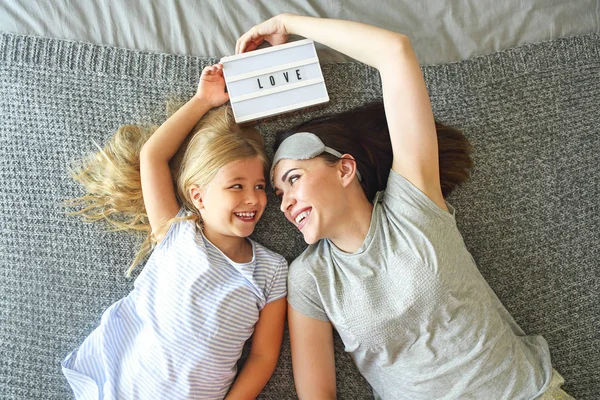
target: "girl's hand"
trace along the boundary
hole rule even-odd
[[[202,72],[199,83],[197,92],[195,96],[198,99],[205,102],[211,106],[211,108],[220,106],[229,100],[229,94],[225,90],[225,82],[223,74],[223,67],[220,63],[214,65],[205,67]]]
[[[285,25],[284,20],[288,14],[284,13],[271,18],[253,27],[239,38],[236,43],[235,53],[238,54],[254,50],[265,40],[273,46],[285,43],[289,39],[290,34]]]

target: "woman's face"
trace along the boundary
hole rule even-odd
[[[308,160],[296,160],[284,159],[278,162],[274,170],[273,179],[276,194],[281,198],[281,210],[289,221],[297,227],[302,233],[306,243],[311,244],[323,238],[330,237],[331,229],[335,228],[336,218],[335,209],[340,191],[340,181],[338,177],[338,169],[327,164],[323,158],[318,157]]]

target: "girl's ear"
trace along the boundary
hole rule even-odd
[[[338,165],[339,165],[340,177],[342,181],[342,186],[347,187],[354,179],[356,175],[356,168],[357,166],[356,161],[352,155],[348,154],[343,154]]]
[[[190,189],[190,193],[192,201],[192,202],[196,209],[200,210],[204,208],[202,200],[203,195],[204,191],[197,185],[192,185]]]

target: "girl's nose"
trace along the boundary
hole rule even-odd
[[[255,190],[250,190],[246,192],[246,196],[245,200],[247,204],[256,204],[258,201],[258,196]]]

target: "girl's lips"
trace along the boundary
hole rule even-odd
[[[233,214],[239,219],[244,222],[255,222],[256,220],[257,212],[255,211],[251,211],[253,212],[237,212]]]

